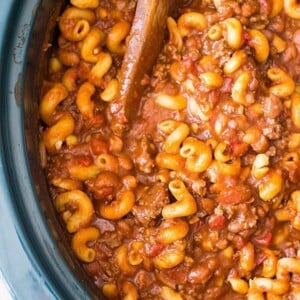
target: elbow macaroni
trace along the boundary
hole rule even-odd
[[[66,9],[60,18],[59,22],[59,26],[60,30],[64,37],[68,40],[77,42],[83,40],[90,30],[90,25],[94,24],[96,20],[96,17],[93,11],[88,9],[80,9],[75,7],[71,7]],[[75,23],[74,27],[69,25]]]
[[[89,225],[92,219],[94,212],[93,204],[88,196],[83,192],[79,190],[71,190],[73,191],[68,191],[61,194],[55,199],[55,206],[58,212],[62,214],[62,218],[66,224],[67,230],[71,233],[77,232],[79,230]]]
[[[175,179],[177,180],[174,180],[169,183],[169,187],[170,191],[177,201],[175,203],[169,204],[164,207],[162,211],[162,214],[165,219],[177,218],[180,217],[189,216],[195,213],[197,209],[197,205],[195,200],[194,198],[189,192],[184,184],[181,180]]]
[[[182,37],[188,36],[192,31],[193,29],[198,31],[202,31],[207,26],[207,22],[205,17],[203,14],[195,12],[189,12],[182,15],[181,15],[177,22],[179,31]]]
[[[91,98],[95,92],[96,91],[94,86],[88,82],[84,82],[80,87],[77,94],[76,103],[79,110],[84,116],[88,118],[92,118],[94,114],[94,103]]]
[[[219,88],[221,87],[223,83],[223,79],[221,75],[219,73],[213,72],[207,72],[200,74],[200,79],[204,85],[206,87],[209,89],[214,89]]]
[[[153,259],[153,262],[155,266],[159,269],[163,270],[165,269],[169,269],[173,268],[179,264],[184,260],[186,244],[182,241],[178,241],[170,245]]]
[[[68,91],[67,90],[63,84],[58,83],[53,86],[44,96],[41,101],[39,108],[39,112],[42,120],[48,125],[49,125],[53,124],[54,120],[55,119],[53,115],[54,115],[56,108],[68,95]]]
[[[251,77],[250,73],[247,71],[242,71],[236,79],[233,85],[231,94],[232,98],[236,103],[241,104],[245,106],[250,106],[248,105],[252,104],[252,99],[249,101],[247,92],[249,83],[250,83]]]
[[[111,79],[108,83],[104,90],[101,92],[100,97],[103,101],[107,102],[111,102],[116,99],[119,94],[120,86],[119,81],[116,79]]]
[[[58,57],[61,63],[66,66],[73,67],[78,65],[80,61],[80,58],[78,54],[67,50],[61,49],[59,49],[58,53]]]
[[[134,284],[128,281],[127,281],[122,284],[122,291],[124,294],[123,300],[136,300],[138,299],[138,295],[137,290]]]
[[[75,68],[70,68],[66,70],[62,78],[62,82],[69,92],[71,92],[75,91],[77,87],[77,83],[76,81],[78,76],[77,69]]]
[[[156,98],[156,102],[158,105],[167,109],[174,110],[181,110],[185,109],[187,105],[187,101],[185,97],[182,95],[171,96],[166,94],[159,94]]]
[[[64,113],[64,114],[60,116],[58,120],[50,127],[45,130],[42,135],[42,140],[46,148],[50,153],[54,153],[61,149],[63,143],[66,139],[66,138],[72,134],[75,128],[75,122],[73,118],[70,113]]]
[[[271,81],[273,81],[275,84],[269,88],[270,93],[276,95],[274,96],[283,97],[287,97],[291,95],[294,91],[295,89],[295,85],[294,81],[286,72],[279,68],[270,68],[267,73],[267,74]]]
[[[188,171],[199,173],[197,172],[204,172],[209,166],[212,160],[212,153],[210,147],[203,142],[197,139],[192,137],[188,137],[188,138],[184,140],[183,144],[180,150],[180,155],[186,159],[185,165]]]
[[[182,37],[176,22],[172,17],[168,17],[167,21],[167,25],[169,33],[169,39],[170,43],[175,45],[178,50],[179,51],[183,50],[182,49],[183,44]]]
[[[238,70],[246,61],[247,60],[247,56],[244,50],[238,50],[236,51],[235,51],[231,58],[224,64],[224,68],[223,69],[225,74],[231,74]]]
[[[229,18],[222,22],[225,29],[225,39],[230,47],[236,50],[240,49],[240,48],[242,45],[243,40],[242,37],[242,26],[240,21],[236,18]]]
[[[261,31],[254,29],[253,29],[249,31],[249,32],[251,39],[251,46],[254,48],[255,52],[255,57],[257,61],[261,63],[265,61],[268,58],[270,49],[269,43],[266,37]]]
[[[291,118],[293,122],[293,123],[296,127],[296,128],[300,129],[300,94],[295,92],[295,93],[292,94],[291,99]]]
[[[300,7],[299,3],[295,0],[283,0],[283,5],[285,13],[290,17],[294,19],[300,19]]]
[[[190,129],[188,125],[184,123],[179,123],[175,129],[169,134],[163,144],[162,149],[164,151],[168,153],[175,154],[179,153],[180,147],[182,143],[186,138],[188,135],[190,131]]]
[[[114,132],[113,116],[121,124],[126,117],[121,111],[131,110],[122,101],[122,61],[132,35],[130,31],[135,9],[135,1],[72,0],[58,19],[59,36],[50,57],[47,80],[44,84],[39,108],[40,124],[40,159],[53,193],[54,205],[68,232],[71,249],[108,299],[160,298],[165,300],[227,296],[250,299],[299,299],[300,254],[297,236],[300,229],[300,133],[300,100],[298,83],[299,39],[297,21],[300,17],[300,5],[295,1],[287,0],[271,1],[187,1],[177,12],[179,18],[169,16],[165,21],[168,37],[151,74],[143,74],[140,84],[145,87],[145,93],[139,101],[139,113],[132,123],[132,128],[122,136]]]
[[[177,292],[176,293],[173,289],[169,288],[171,287],[163,286],[161,290],[161,294],[160,294],[163,300],[183,300],[182,296]]]
[[[81,57],[86,61],[92,63],[97,63],[98,59],[99,59],[97,54],[95,54],[95,49],[96,51],[97,47],[101,47],[101,43],[103,42],[104,38],[104,34],[101,30],[96,27],[93,27],[89,32],[84,39],[82,43],[81,50]]]
[[[128,22],[122,21],[113,26],[107,36],[107,40],[106,41],[108,49],[113,53],[119,54],[120,55],[124,54],[126,49],[126,45],[123,42],[126,37],[128,34],[130,29],[130,25]]]
[[[78,231],[76,232],[72,238],[72,248],[76,256],[82,261],[86,263],[87,263],[91,262],[95,260],[96,253],[94,249],[90,247],[87,246],[87,243],[98,239],[100,235],[100,233],[98,229],[94,227],[90,227],[86,228],[82,228]]]
[[[135,202],[135,196],[133,191],[127,190],[119,193],[116,200],[109,204],[101,204],[99,208],[99,212],[101,216],[110,220],[114,220],[122,218],[124,216],[130,212]]]
[[[113,63],[111,55],[107,53],[101,52],[98,56],[98,60],[96,64],[94,65],[89,74],[89,81],[97,87],[101,87],[103,77],[110,69]]]
[[[99,4],[99,0],[71,0],[71,4],[81,9],[92,9],[97,8]]]
[[[273,199],[281,191],[283,183],[283,181],[281,173],[274,170],[269,170],[269,171],[265,177],[265,179],[259,187],[259,195],[263,201],[269,201]]]
[[[275,16],[279,15],[283,8],[283,4],[284,0],[273,0],[271,1],[272,3],[272,7],[270,15],[271,17],[275,17]]]
[[[241,249],[240,254],[240,265],[242,269],[248,272],[248,271],[252,271],[255,267],[255,258],[254,247],[252,243],[250,242],[249,242]]]
[[[168,219],[170,220],[163,221],[163,222],[160,227],[156,238],[159,243],[164,244],[169,244],[179,240],[183,238],[188,234],[189,228],[188,223],[180,219]]]

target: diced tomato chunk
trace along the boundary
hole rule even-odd
[[[222,191],[220,193],[217,197],[217,199],[216,199],[218,203],[226,205],[227,204],[237,204],[242,203],[246,201],[250,198],[251,194],[249,188],[243,185],[239,185],[234,187],[229,187]]]
[[[266,230],[260,234],[256,236],[253,237],[253,242],[259,246],[266,247],[268,247],[271,243],[272,237],[272,233],[270,231]]]
[[[103,115],[99,114],[97,115],[96,115],[90,120],[91,124],[91,126],[95,127],[99,127],[103,125],[104,121],[104,119]]]
[[[98,138],[94,137],[92,137],[90,141],[91,147],[91,151],[92,149],[93,154],[97,155],[101,154],[105,154],[108,153],[108,146],[106,142]]]
[[[80,165],[83,166],[87,167],[85,166],[90,166],[93,162],[93,161],[92,157],[88,156],[77,156],[76,158],[76,162]]]
[[[208,220],[208,226],[213,230],[220,230],[224,228],[226,224],[226,219],[224,215],[213,214],[215,215],[211,215]]]
[[[150,245],[148,246],[150,247],[146,247],[146,252],[149,257],[154,257],[161,253],[165,247],[164,245],[157,243],[158,244]]]
[[[247,31],[243,30],[243,31],[242,35],[245,42],[248,43],[250,40],[251,42],[251,38],[252,39],[250,35]]]
[[[245,143],[246,142],[232,141],[229,147],[230,153],[231,153],[233,157],[240,157],[247,152],[248,148],[249,148],[249,144]]]

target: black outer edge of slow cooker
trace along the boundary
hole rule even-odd
[[[10,105],[10,101],[18,102],[22,99],[24,91],[24,84],[25,64],[29,41],[30,31],[21,38],[24,38],[23,45],[19,45],[20,37],[17,37],[18,33],[18,25],[29,26],[33,24],[18,24],[23,5],[26,5],[26,1],[13,1],[10,19],[15,21],[10,24],[9,32],[8,29],[3,39],[3,49],[5,48],[5,57],[1,57],[1,73],[0,77],[3,90],[1,91],[2,101],[4,105],[1,107],[2,115],[0,128],[1,150],[3,157],[4,164],[3,168],[6,176],[9,192],[12,197],[15,210],[16,220],[15,225],[22,238],[24,250],[32,263],[36,272],[40,273],[49,287],[56,299],[91,299],[86,290],[71,271],[62,257],[58,250],[53,247],[55,243],[38,205],[38,201],[32,180],[26,155],[24,135],[22,107],[22,101],[18,103],[18,114],[12,119],[12,113],[16,113],[15,103]],[[14,51],[19,47],[26,49],[22,54],[23,69],[21,74],[19,74],[17,83],[12,70],[13,60],[16,59]],[[23,138],[16,140],[20,131]],[[15,86],[14,92],[9,89],[10,86]],[[33,15],[32,21],[36,15],[36,10]],[[15,98],[17,92],[19,100]],[[39,226],[33,222],[37,221]]]

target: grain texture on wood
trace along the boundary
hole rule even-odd
[[[120,79],[120,96],[111,104],[112,128],[115,133],[121,135],[130,128],[131,121],[135,118],[139,105],[139,101],[144,88],[141,82],[145,75],[150,73],[153,66],[161,50],[168,17],[175,11],[176,4],[176,0],[138,0],[134,21],[129,36],[127,48],[122,65]]]

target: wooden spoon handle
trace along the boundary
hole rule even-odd
[[[116,134],[121,135],[128,130],[132,121],[136,115],[138,110],[139,102],[141,96],[144,88],[141,82],[145,74],[149,74],[161,49],[168,16],[174,12],[176,5],[176,0],[138,0],[134,21],[129,36],[127,50],[124,57],[121,70],[120,83],[120,95],[111,105],[110,111],[112,116],[112,129]]]

